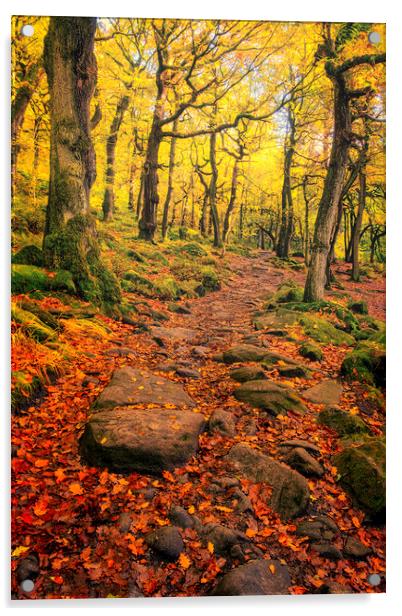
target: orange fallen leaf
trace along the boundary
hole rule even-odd
[[[188,556],[183,553],[181,553],[179,557],[179,562],[182,569],[186,570],[190,567],[191,563],[191,561]]]
[[[84,491],[82,487],[79,483],[73,483],[69,485],[69,490],[72,494],[79,495],[80,495],[84,493]]]

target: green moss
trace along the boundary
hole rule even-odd
[[[31,400],[33,396],[39,393],[43,385],[38,376],[32,378],[29,374],[22,371],[13,371],[11,377],[12,377],[11,406],[12,413],[16,413]]]
[[[192,256],[199,256],[197,257],[205,256],[208,254],[201,245],[195,242],[192,242],[181,245],[180,252],[183,252]]]
[[[333,429],[341,436],[353,434],[366,433],[369,431],[367,426],[361,418],[335,407],[328,407],[320,412],[318,416],[317,421],[319,424],[324,425]]]
[[[341,374],[349,379],[354,380],[362,381],[372,385],[383,387],[385,386],[385,365],[386,361],[385,352],[373,343],[367,342],[361,342],[355,349],[344,358],[341,367]]]
[[[204,288],[208,291],[215,291],[220,289],[220,281],[218,276],[215,270],[211,267],[203,267],[201,271],[202,276],[201,283]]]
[[[37,304],[33,302],[24,299],[18,304],[20,308],[31,313],[37,317],[46,325],[52,329],[55,330],[59,329],[59,321],[54,315],[47,311],[43,309]]]
[[[338,329],[331,323],[325,319],[315,316],[304,316],[300,319],[300,323],[302,326],[306,335],[310,337],[317,342],[324,344],[345,345],[351,346],[355,343],[354,338],[349,334]]]
[[[178,299],[182,294],[182,293],[175,279],[171,277],[160,277],[159,279],[155,279],[155,287],[158,295],[161,299],[172,300]]]
[[[28,293],[32,291],[63,291],[75,293],[76,289],[71,274],[66,271],[58,271],[55,275],[35,266],[27,265],[13,264],[11,270],[11,286],[13,294]]]
[[[26,333],[31,337],[40,342],[50,339],[51,340],[56,338],[55,331],[41,321],[36,315],[21,308],[17,304],[13,303],[11,309],[11,319],[20,325],[25,333]]]
[[[367,302],[366,302],[362,300],[355,300],[357,301],[352,301],[348,303],[348,307],[353,313],[362,315],[367,314],[368,314],[368,309]]]
[[[26,245],[12,257],[12,263],[19,264],[33,265],[39,267],[43,266],[43,255],[42,251],[37,246],[33,245]]]
[[[321,361],[323,357],[323,352],[318,346],[308,342],[304,342],[299,349],[300,355],[313,361]]]
[[[121,299],[121,294],[119,284],[115,276],[105,267],[100,258],[100,252],[93,219],[90,215],[77,215],[72,218],[61,228],[45,237],[44,242],[44,252],[45,262],[53,268],[67,270],[72,276],[79,295],[86,300],[98,304],[109,304],[118,303]]]
[[[385,443],[382,438],[373,438],[360,444],[348,446],[341,452],[334,457],[334,464],[337,468],[340,475],[340,481],[343,486],[364,510],[374,516],[382,515],[385,509],[386,485],[385,468],[386,456]]]

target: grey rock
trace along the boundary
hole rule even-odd
[[[312,548],[321,556],[327,558],[331,560],[339,560],[343,558],[342,552],[335,546],[329,543],[320,543],[318,544],[312,544]]]
[[[224,436],[230,437],[234,436],[236,431],[235,424],[233,417],[229,412],[220,409],[216,409],[211,415],[209,421],[209,432],[212,434],[220,434]]]
[[[293,389],[287,386],[279,384],[269,380],[257,380],[246,382],[234,391],[234,396],[239,400],[250,404],[254,407],[268,411],[275,416],[279,414],[286,415],[288,411],[305,414],[306,408],[300,398]]]
[[[324,473],[324,469],[320,463],[310,454],[305,449],[298,447],[300,448],[292,448],[288,453],[284,455],[283,460],[285,462],[290,466],[305,476],[314,476],[321,477]]]
[[[334,380],[325,380],[303,392],[303,397],[313,403],[331,405],[338,405],[343,389],[341,384]]]
[[[148,534],[145,538],[145,542],[164,559],[171,561],[177,560],[184,548],[183,540],[178,528],[171,526],[164,526]]]
[[[318,454],[320,453],[318,446],[308,441],[300,439],[290,439],[292,440],[287,440],[280,443],[279,444],[280,447],[289,447],[293,448],[300,447],[306,450],[308,450]]]
[[[99,412],[93,415],[88,422],[80,441],[80,452],[85,461],[93,466],[106,467],[117,472],[138,472],[159,474],[164,470],[171,470],[186,463],[196,452],[198,447],[198,437],[205,424],[203,415],[189,411],[160,408],[146,410],[129,407],[120,407]]]
[[[219,581],[212,594],[216,596],[266,595],[284,595],[289,594],[289,588],[291,584],[291,579],[286,566],[282,565],[278,560],[253,560],[234,569],[223,576]]]
[[[248,381],[265,379],[267,378],[264,372],[261,368],[252,366],[246,366],[237,368],[230,371],[230,376],[232,379],[242,383]]]
[[[198,379],[202,376],[201,375],[199,371],[181,366],[176,369],[176,374],[182,377],[183,377],[191,379]]]
[[[264,347],[255,346],[246,344],[240,344],[223,352],[223,359],[224,363],[229,364],[240,362],[245,362],[249,361],[256,362],[262,361],[266,355],[267,351]]]
[[[297,517],[305,511],[309,501],[309,489],[306,479],[297,472],[243,443],[234,445],[225,459],[242,476],[256,483],[264,482],[272,487],[272,492],[268,502],[269,506],[285,519]]]
[[[171,381],[161,376],[156,376],[147,371],[124,366],[115,371],[109,384],[103,391],[96,400],[93,406],[93,410],[101,410],[113,407],[140,404],[173,404],[178,407],[187,406],[191,407],[195,404],[180,384]]]
[[[194,521],[191,515],[183,508],[179,506],[172,506],[172,507],[169,513],[169,519],[174,525],[179,527],[183,529],[188,528],[192,528],[194,525]]]
[[[243,543],[249,543],[250,539],[243,533],[218,524],[211,523],[204,526],[202,534],[205,542],[211,542],[214,546],[214,551],[219,554],[224,554],[230,551],[231,547],[236,544]]]
[[[368,546],[365,545],[358,540],[352,537],[347,537],[343,550],[344,554],[353,558],[359,559],[363,559],[372,553],[372,549]]]

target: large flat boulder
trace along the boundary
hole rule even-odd
[[[281,516],[285,519],[294,518],[304,513],[309,501],[309,490],[307,480],[296,471],[264,454],[244,443],[240,443],[233,446],[225,459],[240,475],[256,483],[265,482],[273,488],[267,504]]]
[[[214,590],[212,594],[216,596],[266,595],[283,595],[290,594],[289,589],[291,583],[291,579],[287,567],[283,565],[277,560],[253,560],[230,571],[221,578]]]
[[[177,407],[190,407],[194,406],[194,402],[186,392],[181,384],[173,382],[161,376],[156,376],[145,370],[140,370],[126,366],[116,370],[113,374],[111,381],[95,401],[93,406],[93,410],[101,410],[111,408],[118,406],[155,404],[160,405],[166,404],[173,405]]]
[[[269,380],[265,379],[261,380],[248,381],[234,391],[234,396],[240,401],[248,403],[254,407],[263,409],[275,415],[286,415],[288,411],[300,413],[305,413],[306,408],[299,397],[290,387],[276,383]]]
[[[128,406],[104,410],[92,415],[80,440],[80,453],[89,465],[103,467],[118,472],[137,472],[155,474],[184,465],[198,449],[198,437],[205,424],[204,415],[186,410],[175,410],[163,408],[141,409]]]

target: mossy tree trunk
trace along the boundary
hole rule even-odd
[[[96,82],[97,66],[94,54],[94,40],[96,28],[96,18],[72,17],[51,17],[44,47],[44,63],[49,83],[51,132],[50,137],[50,181],[43,246],[45,265],[53,269],[64,269],[71,272],[80,295],[89,300],[99,303],[116,303],[120,298],[119,286],[113,275],[101,263],[94,221],[90,214],[90,190],[96,176],[95,155],[91,139],[89,109]]]
[[[291,171],[295,147],[295,119],[291,108],[289,106],[288,111],[288,133],[285,144],[284,167],[284,171],[282,188],[281,209],[281,221],[277,246],[277,256],[281,258],[288,258],[291,238],[293,233],[294,221],[293,203],[291,183]]]
[[[210,136],[210,152],[211,176],[209,187],[209,197],[211,218],[213,229],[214,238],[213,243],[214,247],[222,247],[222,242],[219,217],[216,200],[217,198],[217,188],[218,170],[216,160],[216,134],[214,131]]]
[[[304,293],[304,301],[309,302],[319,301],[323,298],[327,275],[327,263],[335,228],[340,200],[342,196],[345,175],[347,167],[349,149],[353,141],[352,118],[350,106],[351,100],[369,95],[373,92],[370,86],[354,90],[348,88],[346,75],[349,70],[362,65],[373,65],[385,62],[385,54],[370,54],[347,59],[342,65],[336,65],[332,59],[327,61],[325,67],[327,75],[334,85],[334,127],[332,145],[329,166],[324,183],[323,191],[320,201],[315,226],[311,259],[306,281]],[[326,42],[331,58],[337,57],[333,42],[329,38]]]
[[[235,158],[232,174],[231,186],[231,190],[229,202],[225,214],[223,228],[223,234],[222,238],[224,243],[226,243],[229,235],[231,221],[232,215],[236,205],[237,190],[238,182],[238,178],[239,164],[240,160],[237,158]]]
[[[115,172],[115,155],[119,131],[129,104],[129,96],[123,95],[119,100],[116,106],[114,117],[113,117],[106,143],[106,183],[102,207],[104,221],[109,221],[113,218],[115,198],[114,188]]]
[[[169,157],[168,178],[168,182],[166,195],[163,209],[162,228],[162,237],[163,241],[166,237],[168,228],[168,223],[169,209],[172,195],[173,191],[173,182],[175,163],[176,142],[176,138],[172,137],[171,139]],[[176,119],[173,124],[173,131],[176,131],[178,126],[178,119]]]

